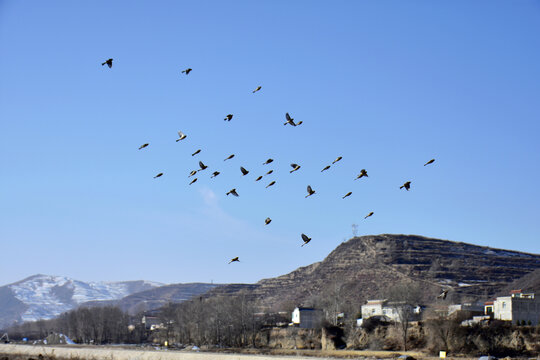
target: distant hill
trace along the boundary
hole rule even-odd
[[[330,294],[339,290],[339,296],[348,301],[359,305],[368,299],[384,297],[390,287],[396,284],[418,284],[423,290],[424,300],[428,303],[433,301],[442,288],[451,288],[447,301],[487,299],[506,290],[510,286],[517,286],[520,278],[538,284],[538,272],[540,268],[540,255],[474,245],[413,235],[384,235],[355,237],[341,244],[322,261],[298,269],[288,274],[274,278],[265,279],[251,285],[226,285],[210,291],[206,296],[244,294],[259,301],[263,305],[270,308],[282,307],[286,304],[305,304],[315,301],[320,294]]]
[[[175,303],[181,302],[203,294],[212,289],[216,288],[220,284],[196,283],[188,283],[184,284],[175,284],[167,285],[135,293],[118,300],[108,301],[92,301],[81,304],[81,306],[95,306],[112,305],[120,307],[122,310],[132,314],[154,310],[159,308],[170,302]]]
[[[84,282],[60,276],[54,276],[38,274],[14,283],[0,287],[0,329],[6,327],[15,322],[33,321],[41,319],[51,319],[64,312],[73,309],[85,302],[97,300],[116,300],[137,292],[148,290],[164,284],[145,281],[105,282]]]

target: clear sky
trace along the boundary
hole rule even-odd
[[[540,2],[536,1],[91,1],[0,1],[0,286],[36,273],[68,276],[85,281],[146,279],[168,283],[189,282],[253,282],[285,273],[320,260],[352,234],[352,224],[358,224],[358,235],[389,233],[414,234],[534,253],[540,253]],[[190,187],[188,175],[201,159],[208,167]],[[286,111],[302,126],[283,126]],[[340,155],[344,158],[324,173],[319,171]],[[302,248],[301,232],[314,239]],[[354,180],[361,169],[366,169],[370,177]],[[291,174],[289,163],[299,163],[302,169]],[[407,180],[412,181],[410,192],[398,188]],[[115,59],[111,69],[100,64],[108,58]],[[317,192],[305,200],[307,184]],[[235,187],[240,198],[224,195]],[[179,129],[188,137],[175,143]],[[234,256],[240,256],[241,263],[226,264]],[[243,166],[251,172],[243,177],[238,167]],[[235,114],[231,122],[222,121],[228,113]],[[271,165],[261,165],[268,157],[275,160]],[[188,67],[194,70],[187,76],[180,71]],[[274,173],[254,182],[272,168]],[[215,169],[222,173],[210,180]],[[433,157],[436,163],[422,166]],[[141,143],[151,144],[139,152]],[[223,161],[232,152],[236,158]],[[265,227],[267,216],[274,220]]]

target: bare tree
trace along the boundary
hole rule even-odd
[[[388,289],[387,298],[397,318],[396,327],[400,331],[403,350],[407,351],[407,343],[409,332],[409,322],[415,319],[417,315],[414,310],[417,305],[419,304],[422,297],[422,291],[418,284],[411,283],[409,284],[398,284]]]

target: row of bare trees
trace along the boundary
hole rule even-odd
[[[45,339],[49,335],[53,333],[63,333],[77,343],[93,343],[97,344],[116,343],[121,343],[133,340],[137,337],[133,329],[129,327],[131,319],[117,307],[107,306],[90,308],[83,307],[62,314],[57,318],[49,320],[41,320],[33,322],[27,322],[13,327],[9,329],[10,336],[15,339],[27,338],[31,340]]]
[[[257,313],[257,304],[243,294],[238,296],[220,296],[209,298],[199,298],[178,304],[170,304],[162,308],[159,315],[163,325],[159,333],[160,340],[172,344],[176,343],[202,345],[206,344],[227,347],[239,347],[254,346],[257,333],[268,319]]]

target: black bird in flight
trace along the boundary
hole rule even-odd
[[[179,138],[175,140],[177,141],[176,142],[180,141],[186,138],[188,136],[183,133],[184,132],[178,131]]]
[[[229,262],[229,264],[233,262],[240,262],[239,257],[234,257],[236,258],[232,258]]]
[[[274,185],[276,182],[274,181],[270,182],[266,187],[267,188]]]
[[[154,179],[157,178],[161,177],[163,174],[164,173],[158,173],[155,177],[154,175]]]
[[[144,144],[139,147],[139,151],[140,150],[147,147],[148,146],[150,145],[147,143]]]
[[[197,172],[198,171],[194,170],[192,171],[191,171],[189,176],[188,177],[194,176]]]
[[[113,63],[113,59],[111,58],[102,63],[102,65],[103,67],[106,63],[110,69],[111,68],[112,68]]]
[[[266,174],[267,175],[269,175],[273,173],[273,170],[269,170]]]
[[[443,290],[441,294],[436,297],[443,300],[446,298],[449,291],[449,289],[444,289],[446,290]]]
[[[371,212],[367,215],[366,215],[364,219],[368,219],[367,218],[372,216],[374,213],[375,212]]]
[[[234,158],[234,156],[236,155],[233,154],[229,155],[226,159],[225,157],[224,161]]]
[[[223,119],[226,121],[231,121],[232,117],[233,119],[233,114],[229,114]]]
[[[200,153],[201,151],[201,149],[196,150],[193,154],[192,152],[192,156],[194,156]]]
[[[250,172],[243,167],[240,167],[240,169],[243,175],[241,176],[244,176],[248,174]]]
[[[343,196],[342,199],[344,199],[349,196],[352,195],[352,192],[349,192]]]
[[[293,163],[289,165],[294,169],[290,171],[290,173],[294,172],[300,169],[301,167],[300,165]]]
[[[263,164],[264,165],[266,165],[272,163],[274,160],[270,158],[266,160]]]
[[[186,69],[181,72],[187,75],[193,70],[190,68],[186,68],[188,69]]]
[[[233,189],[232,189],[228,192],[225,194],[227,195],[231,194],[236,197],[240,196],[239,195],[234,187]]]
[[[285,125],[289,124],[293,126],[296,126],[295,122],[294,124],[294,119],[290,117],[289,113],[286,113],[285,118],[286,116],[286,122],[283,124]]]
[[[305,196],[305,198],[306,198],[316,193],[311,187],[312,186],[308,185],[307,188],[308,195]]]
[[[214,171],[212,175],[211,174],[211,178],[213,178],[219,175],[221,173],[218,171]]]
[[[321,171],[322,172],[326,171],[327,170],[332,166],[328,165],[324,167]]]
[[[252,93],[259,92],[257,91],[261,90],[262,86],[258,86],[255,90],[254,89]]]
[[[195,178],[188,184],[190,185],[196,182],[197,180],[197,178]]]
[[[365,176],[366,177],[368,177],[367,171],[364,169],[363,169],[359,172],[361,173],[357,176],[355,180],[359,179]]]
[[[425,162],[424,166],[434,163],[432,162],[435,162],[435,159],[433,159],[429,160],[426,164]]]
[[[207,166],[201,161],[199,161],[200,170],[199,168],[198,172],[199,171],[205,170],[208,166]]]
[[[411,185],[411,181],[409,181],[405,182],[401,187],[400,185],[400,189],[405,188],[408,192],[409,190]]]
[[[262,179],[263,177],[264,176],[260,176],[256,178],[255,181],[258,181]]]
[[[332,163],[333,164],[341,160],[342,158],[340,155],[339,157],[335,159]]]
[[[305,243],[301,245],[302,247],[307,244],[311,241],[311,238],[310,238],[306,235],[302,233],[301,236],[304,242]]]
[[[265,225],[271,224],[269,223],[273,220],[271,218],[267,217],[265,220]]]

